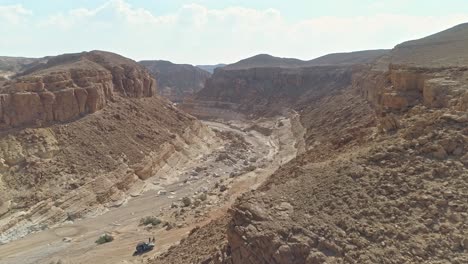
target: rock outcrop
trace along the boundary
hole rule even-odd
[[[351,84],[351,79],[353,68],[348,66],[315,66],[317,67],[297,68],[256,68],[236,70],[232,70],[218,69],[212,77],[207,81],[204,89],[197,93],[193,102],[207,105],[207,102],[213,102],[212,105],[217,102],[220,106],[228,104],[230,109],[245,114],[267,114],[274,115],[303,102],[307,101],[306,98],[319,97],[333,91],[338,87],[345,87]]]
[[[47,123],[70,121],[101,109],[112,99],[115,93],[128,97],[150,97],[154,95],[156,90],[156,84],[153,78],[135,62],[113,54],[97,51],[87,53],[71,54],[50,58],[46,64],[39,65],[0,87],[0,128],[5,129],[24,126],[40,126]]]
[[[211,74],[204,70],[194,66],[186,64],[175,64],[168,61],[155,60],[153,61],[141,61],[138,63],[147,68],[150,73],[157,81],[159,88],[158,93],[163,96],[174,102],[182,102],[184,99],[189,98],[204,87],[205,81],[209,78]]]
[[[378,71],[371,69],[367,71],[363,71],[353,76],[353,85],[361,90],[361,94],[372,103],[378,113],[395,112],[403,112],[416,105],[421,104],[429,108],[437,109],[444,108],[452,108],[456,110],[462,111],[466,110],[465,98],[468,88],[466,81],[468,77],[468,67],[450,67],[438,68],[416,67],[410,67],[399,65],[391,65],[387,71]]]

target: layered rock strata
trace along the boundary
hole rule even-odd
[[[129,97],[150,97],[154,95],[156,90],[156,84],[149,74],[135,63],[130,61],[125,61],[121,64],[115,63],[111,65],[106,59],[107,54],[102,52],[90,52],[77,55],[67,55],[51,60],[46,64],[25,75],[16,78],[0,87],[0,128],[4,129],[25,126],[40,126],[45,123],[70,121],[88,114],[93,113],[104,108],[107,103],[112,100],[115,93]]]

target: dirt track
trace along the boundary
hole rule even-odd
[[[5,245],[0,246],[0,263],[55,263],[59,260],[63,263],[117,263],[138,262],[143,258],[159,254],[170,246],[176,243],[190,231],[195,225],[202,225],[217,215],[222,214],[238,195],[250,189],[255,188],[281,164],[294,157],[296,153],[294,137],[288,119],[282,119],[286,125],[274,130],[273,134],[269,136],[264,135],[254,130],[244,130],[251,124],[239,123],[232,123],[228,125],[214,122],[205,122],[215,130],[233,133],[241,136],[248,144],[249,148],[244,152],[248,159],[253,158],[256,169],[250,172],[243,172],[235,178],[228,176],[236,168],[242,168],[241,159],[233,165],[216,162],[216,153],[225,149],[216,149],[172,171],[168,171],[164,178],[158,178],[154,177],[147,180],[147,191],[131,199],[125,204],[117,208],[113,208],[103,215],[78,221],[30,235]],[[167,231],[163,228],[159,228],[148,230],[138,224],[141,218],[150,215],[156,215],[164,220],[175,212],[170,205],[185,196],[189,197],[202,187],[209,188],[209,204],[205,206],[204,217],[184,217],[178,227]],[[135,244],[152,236],[156,237],[156,249],[142,256],[132,257]],[[97,246],[94,242],[102,233],[110,233],[116,238],[113,242]],[[194,169],[201,166],[206,166],[205,176],[193,178],[189,175]],[[215,184],[219,184],[220,180],[228,186],[228,190],[224,192],[216,192]],[[263,120],[261,125],[275,128],[277,120]],[[159,195],[157,190],[167,190],[167,195]],[[64,238],[71,239],[71,242],[64,242]]]

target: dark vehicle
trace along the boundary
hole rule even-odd
[[[153,240],[149,240],[149,242],[139,242],[136,247],[136,251],[132,254],[135,255],[133,256],[140,255],[149,251],[153,250],[154,246],[155,246],[154,242],[154,238]]]

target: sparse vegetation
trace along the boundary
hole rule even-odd
[[[192,202],[190,198],[188,197],[184,197],[182,200],[183,205],[186,207],[190,206]]]
[[[114,237],[109,234],[104,234],[100,236],[99,239],[98,239],[94,242],[99,245],[102,244],[110,242],[114,240]]]
[[[152,216],[148,216],[141,219],[140,220],[140,225],[145,225],[143,226],[149,225],[156,226],[162,223],[162,222],[159,218]]]

